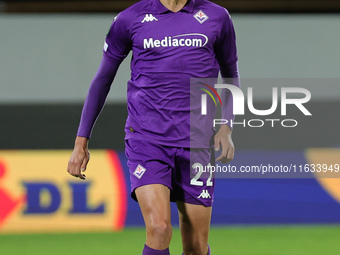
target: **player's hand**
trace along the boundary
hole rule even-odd
[[[222,146],[222,152],[220,156],[215,160],[217,161],[221,161],[221,163],[227,163],[233,160],[235,150],[233,142],[231,137],[232,131],[229,126],[225,125],[221,125],[221,126],[214,139],[215,145],[214,144],[215,150],[215,151],[219,151]]]
[[[86,169],[87,165],[90,159],[90,153],[88,149],[88,139],[83,137],[77,137],[75,143],[74,149],[71,156],[69,161],[68,164],[67,172],[71,175],[75,177],[80,179],[85,180],[86,176],[81,173],[86,171]]]

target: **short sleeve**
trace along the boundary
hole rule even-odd
[[[223,78],[234,78],[238,77],[238,68],[237,63],[238,59],[236,43],[236,37],[234,27],[230,15],[225,8],[225,13],[223,13],[222,18],[221,25],[222,23],[221,31],[220,35],[216,42],[215,46],[215,50],[216,58],[220,66],[221,74]]]
[[[125,13],[119,13],[114,19],[112,23],[109,31],[106,37],[103,51],[106,56],[121,62],[128,54],[131,49],[131,34],[129,25],[130,25],[129,19],[125,17]]]

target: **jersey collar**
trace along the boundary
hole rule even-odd
[[[161,14],[171,12],[171,11],[164,6],[159,0],[153,0],[153,1],[156,11],[157,14]],[[192,13],[194,8],[195,0],[188,0],[187,4],[178,12],[185,12]]]

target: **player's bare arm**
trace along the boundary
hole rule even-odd
[[[68,167],[67,170],[69,174],[77,178],[79,178],[85,180],[86,176],[81,173],[86,171],[86,168],[90,158],[90,153],[88,149],[88,139],[84,137],[81,137],[77,136],[75,143],[73,152],[68,163]]]
[[[221,126],[214,139],[215,145],[215,151],[219,151],[222,146],[222,152],[220,156],[215,160],[220,161],[222,162],[220,163],[227,163],[234,159],[234,154],[235,150],[234,145],[232,139],[232,132],[231,128],[227,125],[221,125]]]

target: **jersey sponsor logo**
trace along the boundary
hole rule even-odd
[[[200,10],[201,11],[198,11],[195,15],[194,13],[194,18],[199,22],[202,24],[207,20],[210,18],[204,13],[204,12]]]
[[[208,38],[206,35],[197,33],[191,33],[189,34],[185,34],[173,36],[168,36],[161,40],[156,39],[152,38],[147,39],[145,38],[143,42],[144,44],[144,49],[154,48],[165,47],[204,47],[208,42]]]
[[[158,19],[151,14],[146,14],[144,18],[141,22],[142,23],[147,22],[158,21]]]
[[[139,164],[138,165],[133,173],[138,179],[142,179],[141,178],[146,171],[146,169],[142,166]]]
[[[199,198],[203,198],[204,199],[211,198],[210,194],[209,194],[208,190],[202,190],[201,194],[197,197]]]

